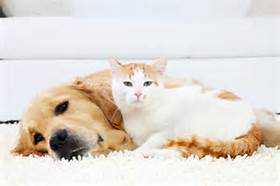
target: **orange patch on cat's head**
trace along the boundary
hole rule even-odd
[[[144,77],[154,78],[160,76],[162,76],[164,73],[166,68],[167,62],[166,58],[161,58],[157,59],[154,63],[150,64],[136,63],[122,64],[117,60],[113,58],[113,59],[110,60],[110,62],[112,73],[114,76],[123,77],[127,77],[131,78],[135,73],[135,71],[140,70],[144,72],[142,73],[146,76]]]

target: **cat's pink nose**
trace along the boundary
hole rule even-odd
[[[138,98],[143,94],[140,92],[135,92],[134,95]]]

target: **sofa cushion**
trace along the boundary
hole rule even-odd
[[[280,36],[279,17],[265,18],[256,18],[201,20],[188,20],[153,21],[145,20],[137,22],[111,20],[107,20],[87,18],[45,18],[6,18],[1,20],[0,25],[0,58],[9,59],[61,59],[107,58],[113,56],[125,58],[152,58],[164,55],[164,56],[177,58],[188,57],[218,57],[280,56]]]

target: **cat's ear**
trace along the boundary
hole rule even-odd
[[[120,73],[122,69],[123,68],[121,63],[116,59],[115,58],[111,58],[109,61],[111,68],[112,74],[115,75]]]
[[[164,74],[166,69],[167,63],[167,58],[162,57],[158,59],[153,63],[153,65],[157,70],[160,74]]]

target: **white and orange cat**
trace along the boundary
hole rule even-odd
[[[110,62],[112,73],[112,90],[114,99],[122,114],[124,119],[124,126],[126,130],[138,147],[137,151],[147,155],[177,156],[182,155],[186,157],[193,154],[202,157],[206,155],[210,155],[216,157],[225,157],[229,156],[233,157],[246,154],[251,155],[261,143],[261,132],[257,125],[255,115],[250,104],[249,104],[230,92],[222,90],[207,90],[206,88],[196,84],[188,85],[177,88],[164,88],[165,76],[165,71],[167,63],[166,59],[160,59],[152,64],[129,64],[123,65],[113,58]]]

